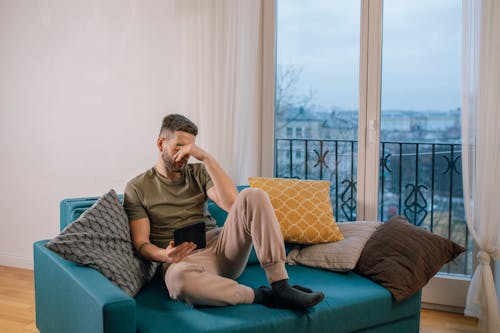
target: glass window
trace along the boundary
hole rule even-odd
[[[381,95],[381,140],[380,151],[381,165],[379,185],[379,220],[386,220],[393,214],[404,215],[412,223],[472,249],[472,240],[467,232],[463,203],[461,164],[461,77],[461,2],[454,0],[431,1],[385,0],[383,11],[382,82]],[[470,274],[472,270],[472,253],[469,251],[443,268],[444,272],[463,274]]]
[[[275,109],[275,173],[277,177],[292,177],[304,179],[325,179],[331,182],[331,195],[335,216],[338,221],[355,219],[356,203],[357,144],[359,87],[360,17],[361,1],[325,0],[282,0],[277,2],[277,59]],[[286,151],[297,151],[291,157]],[[294,133],[288,130],[291,126],[295,129]]]

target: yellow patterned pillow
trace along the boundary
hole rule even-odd
[[[263,189],[269,196],[277,217],[285,241],[289,242],[305,244],[314,244],[331,242],[342,240],[343,236],[335,222],[329,195],[330,192],[329,181],[305,180],[274,178],[248,178],[251,187]]]

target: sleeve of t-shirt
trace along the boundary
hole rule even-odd
[[[139,219],[149,217],[142,203],[135,187],[129,182],[126,186],[124,192],[124,201],[123,205],[128,216],[129,222]]]
[[[203,164],[200,163],[199,165],[199,169],[197,173],[198,174],[198,178],[205,191],[205,192],[213,186],[213,183],[208,172]]]

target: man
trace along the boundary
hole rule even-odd
[[[287,308],[305,308],[317,304],[324,298],[324,294],[299,286],[290,286],[284,263],[285,253],[283,238],[272,206],[266,193],[259,189],[246,189],[239,194],[231,179],[212,156],[194,143],[198,131],[197,126],[184,116],[172,113],[164,118],[157,142],[159,157],[155,166],[131,180],[125,188],[124,205],[129,218],[134,247],[140,255],[146,259],[163,263],[164,279],[171,298],[195,305],[223,306],[245,303],[257,303],[272,307]],[[241,274],[247,263],[252,243],[271,286],[254,289],[238,283],[234,280]],[[173,244],[173,229],[201,222],[205,222],[207,243],[206,248],[197,250],[194,243]],[[223,228],[217,228],[207,209],[208,197],[229,214]],[[202,163],[187,164],[190,155]]]

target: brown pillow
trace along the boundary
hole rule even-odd
[[[422,229],[407,222],[403,216],[394,216],[376,231],[367,242],[356,266],[355,271],[386,287],[397,301],[401,301],[412,295],[424,286],[440,269],[446,263],[452,260],[465,251],[463,247],[445,238]]]

